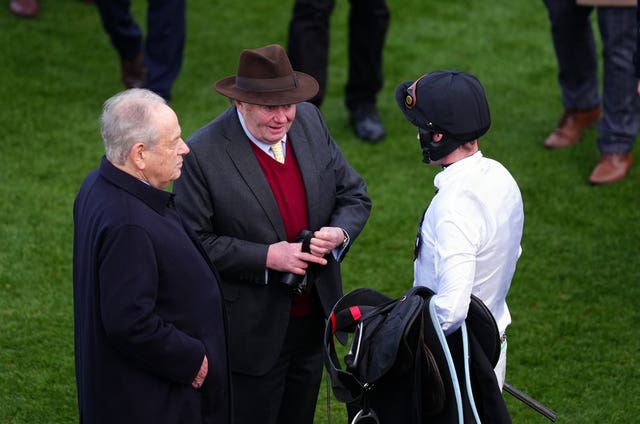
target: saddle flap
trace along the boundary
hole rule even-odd
[[[491,364],[494,369],[500,357],[500,351],[501,347],[500,336],[496,321],[491,312],[485,304],[477,297],[471,294],[471,300],[467,316],[466,323],[468,330],[474,335]]]

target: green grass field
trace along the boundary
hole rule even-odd
[[[589,130],[580,144],[566,151],[547,151],[541,143],[562,113],[546,13],[542,1],[390,0],[392,19],[385,52],[385,86],[379,97],[379,107],[389,136],[379,145],[363,145],[351,132],[342,96],[346,78],[346,24],[349,2],[340,0],[333,15],[330,78],[327,99],[322,109],[333,135],[349,160],[367,180],[374,207],[368,224],[344,263],[345,291],[366,286],[396,297],[411,285],[413,243],[419,216],[433,195],[433,178],[437,170],[422,164],[414,129],[403,117],[392,98],[396,84],[432,70],[456,68],[473,73],[483,82],[492,110],[492,129],[479,141],[484,154],[507,165],[521,187],[525,208],[523,251],[508,300],[514,319],[509,331],[508,381],[558,412],[558,423],[635,423],[640,415],[640,169],[636,166],[625,181],[611,186],[591,187],[585,182],[597,159],[596,130]],[[98,165],[103,149],[97,125],[103,101],[120,90],[118,60],[101,27],[94,7],[79,0],[42,0],[42,15],[34,20],[18,20],[5,9],[0,15],[0,124],[5,134],[0,150],[0,423],[77,423],[74,367],[71,265],[72,261],[72,203],[84,175]],[[234,73],[239,51],[272,43],[285,44],[292,3],[267,0],[229,1],[188,1],[188,36],[184,67],[174,89],[173,106],[179,116],[185,138],[222,111],[229,104],[210,87],[218,79]],[[505,394],[514,423],[543,423],[547,420]],[[343,406],[332,401],[332,423],[346,423]],[[327,423],[324,388],[318,404],[316,423]],[[143,23],[145,1],[136,1],[136,13]]]

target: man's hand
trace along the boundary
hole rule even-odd
[[[311,239],[310,246],[311,253],[316,256],[321,257],[329,253],[336,248],[342,246],[346,239],[345,235],[342,229],[337,227],[323,227],[314,232],[314,237]]]
[[[195,389],[197,389],[201,388],[208,373],[208,360],[206,355],[205,355],[200,369],[197,375],[193,381],[191,386]]]
[[[302,243],[291,243],[284,241],[273,244],[269,246],[267,256],[267,268],[279,271],[292,273],[304,276],[309,262],[321,265],[326,265],[327,260],[320,256],[309,253],[302,252]]]

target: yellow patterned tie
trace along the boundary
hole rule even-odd
[[[274,155],[276,160],[280,163],[284,163],[284,156],[282,146],[282,141],[281,143],[280,141],[276,143],[271,145],[271,149]]]

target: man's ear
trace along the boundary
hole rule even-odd
[[[141,169],[139,170],[145,169],[146,165],[145,158],[149,153],[144,144],[139,142],[134,144],[131,148],[129,154],[129,158],[132,164],[134,164],[136,168]]]
[[[435,142],[440,142],[442,140],[443,136],[443,134],[441,133],[433,133],[432,136],[432,140]]]

